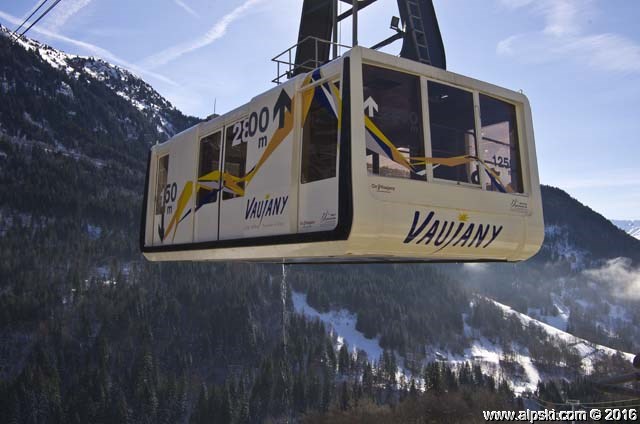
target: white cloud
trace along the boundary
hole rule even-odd
[[[512,9],[516,9],[530,4],[535,0],[500,0],[500,3],[507,7]]]
[[[184,1],[180,0],[174,0],[174,3],[183,9],[188,13],[194,17],[199,18],[201,17],[187,4]]]
[[[541,12],[546,18],[546,26],[543,33],[555,36],[561,36],[577,34],[581,32],[581,27],[579,17],[590,7],[589,3],[583,0],[579,3],[574,1],[560,0],[555,0],[551,2],[542,2],[538,3]]]
[[[67,21],[81,10],[91,3],[92,0],[65,0],[60,2],[43,20],[48,30],[55,32],[60,29]]]
[[[143,65],[150,68],[154,68],[170,62],[188,53],[206,46],[223,37],[226,33],[229,26],[235,21],[243,16],[252,7],[264,0],[248,0],[232,11],[221,18],[211,29],[201,36],[193,40],[168,48],[148,57],[142,61]]]
[[[93,56],[99,57],[111,63],[119,65],[135,73],[148,76],[171,85],[177,86],[178,84],[165,76],[128,62],[108,50],[86,42],[68,37],[42,27],[36,26],[31,30],[37,33],[49,38],[70,44]],[[0,10],[0,18],[17,26],[22,20]]]
[[[563,60],[570,58],[598,70],[617,72],[640,72],[640,45],[622,35],[611,33],[590,34],[585,32],[584,23],[598,15],[592,0],[539,0],[535,2],[531,0],[499,0],[503,5],[512,10],[528,8],[533,14],[542,16],[545,23],[540,31],[513,35],[499,42],[496,49],[498,54],[513,57],[525,63],[538,63]]]
[[[608,33],[579,37],[567,43],[567,49],[574,52],[582,55],[583,59],[593,67],[609,71],[626,72],[640,72],[640,45],[624,37],[614,34]]]
[[[627,258],[618,258],[607,261],[605,265],[600,268],[587,270],[583,272],[585,276],[594,280],[609,284],[611,288],[613,295],[617,297],[636,300],[640,299],[640,269],[632,267],[631,260]]]

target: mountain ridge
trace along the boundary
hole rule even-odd
[[[80,154],[103,161],[116,157],[120,163],[124,160],[144,163],[151,145],[199,122],[198,118],[185,116],[174,107],[148,84],[129,71],[100,59],[68,54],[32,39],[13,40],[8,30],[2,26],[0,30],[0,89],[5,101],[0,104],[0,131],[12,140],[44,143],[54,150],[73,155]]]
[[[129,102],[157,124],[158,131],[169,138],[176,133],[173,121],[180,118],[180,112],[168,101],[140,77],[126,68],[112,64],[100,58],[89,56],[70,54],[30,38],[21,38],[17,40],[11,35],[11,31],[0,24],[0,35],[13,40],[17,44],[21,46],[26,50],[37,52],[41,58],[54,68],[60,70],[77,79],[83,76],[102,82],[117,94]]]
[[[612,223],[629,234],[633,237],[640,240],[640,220],[611,220]]]
[[[566,229],[568,233],[568,241],[576,248],[590,251],[591,260],[599,261],[624,256],[628,257],[636,263],[640,262],[640,241],[619,228],[602,215],[596,212],[587,205],[583,204],[561,189],[549,186],[542,185],[543,199],[543,207],[546,232],[545,244],[542,250],[532,259],[545,261],[549,259],[548,252],[544,247],[548,247],[549,238],[557,235],[558,230]],[[567,214],[568,209],[572,214]]]

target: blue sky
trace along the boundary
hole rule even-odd
[[[449,70],[524,92],[532,104],[541,182],[563,188],[579,200],[611,219],[640,219],[640,24],[640,1],[630,0],[434,0],[446,48]],[[270,87],[276,69],[269,59],[294,43],[297,35],[301,2],[296,0],[166,0],[142,1],[120,0],[62,0],[58,7],[30,32],[30,36],[71,53],[99,56],[130,69],[145,79],[182,111],[199,117],[212,113],[215,98],[218,113],[230,110]],[[395,0],[381,0],[360,13],[360,45],[369,46],[391,34],[388,29],[390,17],[398,14]],[[11,28],[35,6],[36,0],[19,0],[0,4],[0,22]],[[342,43],[350,44],[350,20],[343,25]],[[386,51],[396,54],[400,45],[392,45]]]

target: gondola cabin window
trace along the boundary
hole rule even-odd
[[[428,90],[429,118],[433,169],[434,179],[454,181],[460,183],[479,184],[478,168],[476,162],[469,162],[453,166],[445,161],[439,161],[439,159],[476,155],[476,137],[473,93],[468,91],[435,82],[428,81]]]
[[[427,88],[421,90],[421,78],[415,75],[364,64],[363,69],[363,109],[365,125],[367,175],[427,181],[432,178],[434,182],[450,182],[491,191],[514,193],[523,193],[523,187],[516,105],[473,90],[454,86],[422,77],[422,86]],[[425,144],[423,132],[423,125],[427,126],[427,139]],[[423,101],[426,109],[424,113],[422,109]]]
[[[305,184],[336,177],[336,170],[338,135],[338,114],[339,82],[330,82],[316,86],[306,91],[304,95],[312,98],[309,108],[304,118],[302,144],[301,184]]]
[[[370,65],[364,64],[363,69],[363,78],[366,150],[368,175],[410,179],[426,181],[425,163],[414,164],[414,158],[420,158],[424,161],[425,152],[422,116],[420,78],[417,76]]]
[[[224,152],[224,174],[222,178],[223,192],[223,200],[233,199],[244,195],[245,181],[247,145],[246,140],[243,139],[243,119],[231,125],[226,128],[226,136]]]
[[[485,190],[523,193],[523,187],[518,142],[518,133],[516,115],[516,109],[514,105],[480,93],[481,134],[480,147],[480,157],[493,171],[485,186]]]
[[[169,159],[169,155],[164,155],[158,159],[157,177],[155,211],[156,215],[164,214],[165,206],[165,192],[167,187],[168,173]]]
[[[199,166],[197,190],[197,208],[207,204],[217,202],[220,185],[219,163],[220,157],[221,132],[217,132],[200,140],[200,149]]]

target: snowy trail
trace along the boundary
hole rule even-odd
[[[318,311],[307,303],[307,294],[292,291],[292,298],[295,312],[311,318],[316,318],[322,321],[337,339],[338,349],[346,341],[351,351],[362,350],[366,352],[370,361],[379,361],[384,350],[380,347],[378,338],[369,339],[361,332],[356,329],[357,315],[345,309],[323,313]],[[463,313],[464,327],[464,332],[471,342],[470,347],[464,350],[464,354],[457,355],[439,350],[428,349],[428,360],[444,360],[451,364],[461,364],[465,362],[478,363],[485,374],[492,375],[497,379],[502,375],[500,361],[503,356],[502,348],[484,337],[466,324],[466,317]],[[538,325],[548,334],[568,343],[580,353],[584,369],[588,374],[593,368],[594,355],[615,355],[618,351],[608,347],[595,344],[574,336],[553,326],[535,319],[516,311],[508,306],[487,298],[501,308],[506,315],[513,315],[519,318],[524,326],[534,323]],[[517,353],[517,362],[521,365],[524,372],[522,378],[515,381],[510,381],[510,385],[516,394],[521,394],[526,391],[535,391],[539,382],[544,378],[533,362],[526,349],[516,347]],[[631,353],[619,352],[627,359],[631,361],[634,357]],[[409,372],[399,367],[399,373],[409,377]]]
[[[307,302],[307,295],[303,293],[292,292],[292,298],[295,312],[313,318],[317,318],[326,324],[329,329],[337,335],[339,348],[345,341],[351,349],[356,349],[365,351],[369,359],[377,361],[382,357],[383,350],[380,346],[378,338],[371,339],[367,338],[359,331],[355,328],[357,319],[356,315],[344,309],[337,311],[331,311],[326,313],[322,313],[310,306]]]
[[[564,341],[573,345],[580,353],[584,357],[591,355],[597,350],[610,356],[615,355],[618,351],[609,347],[593,343],[575,336],[543,322],[534,319],[513,309],[510,307],[492,299],[487,299],[490,300],[498,306],[507,314],[517,316],[524,325],[527,325],[532,322],[540,326],[550,335],[555,336]],[[620,351],[620,352],[627,360],[632,361],[634,357],[634,355],[630,353]]]

